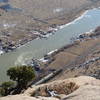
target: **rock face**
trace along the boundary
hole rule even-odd
[[[36,86],[34,86],[31,88],[30,88],[27,90],[22,94],[13,96],[9,96],[0,98],[0,100],[100,100],[100,80],[96,79],[92,77],[84,76],[79,76],[81,77],[67,79],[63,80],[60,80],[49,83]],[[48,95],[48,91],[55,91],[57,95],[56,96],[52,96]]]
[[[0,98],[0,100],[59,100],[59,99],[51,97],[40,97],[38,98],[30,97],[26,95],[17,95],[13,96],[9,96],[4,98]]]
[[[86,85],[87,86],[83,86],[81,87],[77,90],[71,94],[67,96],[64,98],[62,99],[65,100],[100,100],[100,86]]]
[[[87,84],[92,85],[100,85],[100,81],[92,77],[86,76],[82,76],[75,78],[71,78],[67,79],[54,81],[49,83],[35,86],[32,86],[32,88],[30,88],[24,92],[24,94],[31,95],[46,96],[48,96],[47,91],[47,90],[56,91],[58,95],[59,94],[66,94],[67,95],[71,93],[80,87],[84,85],[89,85]]]

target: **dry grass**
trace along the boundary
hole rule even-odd
[[[63,82],[60,84],[59,83],[57,84],[58,83],[51,85],[46,85],[42,87],[40,87],[35,91],[34,92],[32,95],[33,96],[43,96],[47,97],[51,95],[49,93],[48,95],[48,90],[53,91],[54,91],[58,94],[63,94],[67,95],[71,93],[77,89],[79,88],[77,84],[76,86],[76,83],[72,82],[67,82],[69,83]]]

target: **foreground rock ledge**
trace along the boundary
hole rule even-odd
[[[19,95],[11,96],[4,97],[0,98],[0,100],[100,100],[100,80],[96,79],[92,77],[86,76],[79,76],[81,77],[67,79],[63,80],[56,81],[49,83],[36,86],[32,87],[34,88],[29,88],[29,89],[25,91],[25,93]],[[47,85],[50,89],[51,88],[56,85],[57,86],[59,87],[60,85],[62,86],[64,84],[68,85],[71,81],[71,83],[74,82],[76,87],[77,85],[78,87],[79,88],[75,90],[71,93],[67,95],[65,94],[59,94],[59,96],[57,97],[46,97],[40,96],[43,94],[39,94],[41,95],[37,97],[34,97],[30,96],[34,94],[33,93],[38,89],[36,88],[42,88],[42,91]],[[42,92],[44,92],[43,90]],[[57,88],[56,89],[57,91]]]

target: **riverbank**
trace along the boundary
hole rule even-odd
[[[60,49],[57,50],[50,55],[46,54],[43,60],[42,58],[42,60],[44,64],[45,65],[41,66],[42,70],[45,70],[42,73],[46,75],[49,73],[50,73],[56,70],[61,69],[63,70],[60,75],[57,76],[52,79],[53,80],[61,79],[65,79],[67,76],[67,78],[72,77],[83,75],[88,75],[93,76],[97,78],[100,78],[99,73],[96,72],[99,72],[100,54],[100,27],[97,28],[93,31],[92,31],[79,35],[80,36],[76,38],[78,39],[76,40],[71,44],[65,46]]]
[[[70,42],[73,42],[69,44],[62,47],[58,49],[56,49],[44,55],[44,58],[39,59],[40,61],[45,63],[48,62],[49,62],[49,58],[51,58],[48,56],[52,56],[50,57],[54,56],[59,53],[63,51],[64,51],[64,49],[70,48],[74,46],[79,44],[81,42],[88,41],[90,39],[99,38],[100,34],[99,31],[98,33],[99,28],[98,26],[95,30],[91,30],[88,32],[81,34],[80,35],[76,37]],[[67,25],[63,26],[64,27]]]

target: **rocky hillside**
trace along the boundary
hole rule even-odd
[[[56,81],[49,83],[36,86],[34,86],[31,88],[30,88],[27,90],[22,94],[13,96],[9,96],[1,98],[0,99],[1,100],[100,100],[100,80],[98,80],[92,77],[84,76],[79,76],[81,77],[67,79],[63,80]]]

